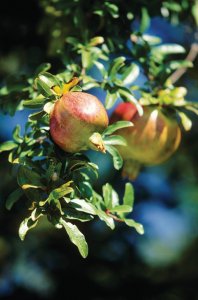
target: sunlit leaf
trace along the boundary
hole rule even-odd
[[[126,139],[119,135],[109,135],[111,136],[107,136],[103,138],[104,144],[107,145],[117,145],[126,146],[127,144]]]
[[[76,245],[79,251],[83,258],[86,258],[88,254],[88,246],[84,236],[77,227],[78,226],[71,224],[73,223],[67,222],[61,218],[60,221],[60,225],[61,223],[64,227],[72,243]]]
[[[104,137],[111,134],[120,129],[130,127],[134,125],[129,121],[118,121],[114,123],[113,124],[108,126],[104,131],[102,135]]]
[[[121,169],[123,164],[123,160],[119,152],[116,148],[112,146],[106,145],[106,149],[108,153],[109,152],[113,159],[113,164],[115,169],[117,170]]]
[[[125,219],[124,221],[128,226],[133,227],[135,228],[138,233],[142,235],[143,233],[144,235],[144,229],[142,225],[143,224],[138,223],[131,219]]]
[[[133,208],[134,198],[134,191],[133,187],[131,183],[126,183],[125,186],[125,190],[123,199],[123,203],[126,205],[130,206],[132,211]]]

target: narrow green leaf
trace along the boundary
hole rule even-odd
[[[8,210],[12,210],[11,209],[16,202],[20,199],[23,194],[23,190],[20,188],[17,189],[10,194],[6,200],[6,201],[5,205]]]
[[[29,115],[28,119],[32,121],[36,121],[42,118],[46,113],[42,110],[42,111],[37,112]]]
[[[155,45],[161,43],[162,41],[160,37],[156,36],[149,35],[147,34],[143,34],[142,37],[147,43],[151,45]]]
[[[197,27],[198,25],[198,0],[195,0],[195,1],[192,7],[192,14],[194,18],[196,25]]]
[[[113,124],[108,126],[104,131],[102,134],[102,137],[104,137],[111,134],[120,129],[133,126],[133,124],[129,121],[118,121],[114,123]]]
[[[45,189],[45,186],[42,184],[40,175],[36,173],[36,172],[31,169],[27,168],[29,167],[23,166],[21,165],[19,168],[17,176],[17,180],[19,185],[20,186],[25,189],[27,189],[33,187],[38,188]]]
[[[193,67],[193,63],[191,61],[185,60],[176,60],[178,61],[174,60],[176,61],[172,61],[167,65],[173,70],[175,70],[181,68],[189,68]]]
[[[122,136],[116,135],[109,135],[111,136],[106,136],[103,140],[105,145],[117,145],[126,146],[127,144],[126,140]]]
[[[164,45],[157,46],[152,48],[151,52],[155,55],[156,54],[166,55],[173,54],[185,53],[186,52],[185,48],[180,45],[176,44],[162,44]]]
[[[116,92],[112,93],[108,91],[107,92],[105,101],[105,105],[106,109],[110,109],[115,103],[118,98],[118,96]]]
[[[50,85],[46,84],[44,81],[39,78],[36,78],[35,82],[38,89],[41,93],[43,96],[48,97],[54,95],[54,93],[51,89]]]
[[[108,227],[109,227],[113,230],[115,227],[114,220],[103,211],[102,210],[98,210],[98,213],[97,214],[100,219],[106,223]]]
[[[5,151],[9,151],[12,150],[18,146],[15,142],[11,141],[7,141],[0,144],[0,153]]]
[[[21,136],[20,135],[20,129],[21,131],[20,125],[17,125],[13,131],[12,135],[14,140],[15,141],[19,143],[23,142],[23,140]]]
[[[40,96],[34,99],[30,100],[26,100],[22,101],[22,105],[27,108],[34,109],[41,108],[44,104],[46,100],[46,98],[44,96],[40,95]]]
[[[47,86],[51,88],[53,86],[58,85],[58,86],[60,85],[60,81],[55,77],[57,76],[55,76],[50,73],[46,72],[41,72],[43,73],[39,74],[38,78],[43,82],[47,84]]]
[[[122,100],[127,100],[125,101],[133,103],[136,107],[139,114],[141,117],[143,114],[143,109],[141,105],[139,103],[127,88],[121,87],[123,88],[119,88],[118,92],[119,92],[121,97],[125,99]]]
[[[71,181],[70,181],[66,183],[57,188],[52,191],[47,199],[48,203],[49,202],[53,200],[57,200],[66,195],[72,192],[73,192],[73,188],[70,187],[70,184],[73,182]]]
[[[197,115],[198,115],[198,107],[196,107],[196,105],[191,104],[193,105],[189,105],[188,106],[188,102],[186,102],[187,105],[185,105],[185,109],[186,109],[193,112]]]
[[[142,235],[143,233],[144,235],[144,229],[142,225],[143,224],[138,223],[131,219],[125,219],[124,221],[128,226],[133,227],[135,228],[138,233]]]
[[[88,69],[93,65],[93,61],[92,56],[90,51],[86,49],[83,49],[81,53],[82,58],[82,62],[83,68]]]
[[[125,186],[125,190],[123,199],[123,203],[126,205],[130,206],[132,211],[133,207],[134,201],[134,189],[131,183],[126,183]]]
[[[147,29],[149,28],[150,24],[150,19],[147,9],[144,7],[142,7],[142,12],[141,10],[142,15],[141,16],[140,31],[142,33]]]
[[[103,185],[102,189],[103,195],[105,206],[105,207],[109,209],[110,208],[112,207],[112,187],[109,183],[105,183],[107,184]]]
[[[49,63],[44,63],[42,64],[36,69],[34,78],[35,78],[39,75],[37,74],[48,71],[51,67],[51,64]]]
[[[90,214],[95,215],[97,214],[97,210],[93,204],[89,203],[86,201],[82,199],[73,199],[69,202],[72,204],[74,204],[74,206],[73,206],[76,210],[84,212]]]
[[[31,217],[24,219],[20,225],[19,230],[19,236],[22,241],[24,240],[26,235],[28,231],[36,226],[38,222],[38,221],[37,219],[34,223],[31,219]]]
[[[106,145],[105,147],[108,153],[109,152],[112,156],[113,160],[114,168],[117,170],[121,169],[123,164],[123,160],[119,152],[116,148],[112,146]]]
[[[91,81],[93,82],[88,82],[84,84],[83,83],[82,89],[84,90],[88,90],[93,88],[101,86],[95,81]]]
[[[116,206],[110,209],[110,212],[123,213],[128,213],[132,211],[132,210],[131,206],[127,205],[120,205]]]
[[[136,64],[132,63],[129,67],[128,66],[122,75],[122,80],[121,78],[123,85],[127,85],[130,84],[136,80],[139,75],[140,71],[139,66]]]
[[[100,62],[99,61],[95,61],[94,64],[100,72],[102,75],[103,76],[105,76],[107,72],[104,65]]]
[[[178,111],[179,116],[181,120],[181,122],[185,130],[188,131],[190,130],[192,126],[192,122],[186,114],[182,112]]]
[[[124,63],[126,59],[124,58],[126,57],[121,57],[123,56],[119,57],[113,60],[111,64],[110,65],[108,72],[110,78],[112,81],[115,77],[119,69],[123,66],[124,66]]]
[[[86,258],[88,254],[88,246],[84,236],[77,227],[78,226],[71,224],[73,223],[67,222],[61,218],[60,221],[60,225],[61,223],[64,227],[72,243],[76,245],[79,251],[83,258]]]

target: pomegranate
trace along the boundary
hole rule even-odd
[[[81,151],[89,148],[103,152],[105,152],[105,148],[100,134],[108,125],[108,116],[106,111],[104,107],[100,101],[94,96],[90,94],[82,92],[71,92],[67,91],[59,100],[57,100],[50,115],[50,133],[53,141],[62,149],[67,152],[71,152],[72,153]]]
[[[130,121],[135,125],[132,127],[124,128],[117,131],[116,133],[122,136],[127,140],[127,147],[119,146],[118,149],[124,160],[123,175],[133,179],[137,176],[141,165],[154,165],[162,163],[166,160],[175,152],[179,145],[181,140],[181,132],[177,121],[175,112],[166,112],[165,108],[158,106],[143,106],[144,115],[140,117],[135,106],[130,103],[121,103],[115,110],[111,118],[111,123],[120,120],[125,120]]]

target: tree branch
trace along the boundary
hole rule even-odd
[[[195,60],[198,54],[198,43],[193,43],[191,46],[190,50],[185,60],[192,62]],[[187,70],[187,68],[182,68],[177,70],[169,77],[169,78],[173,84],[183,76]]]

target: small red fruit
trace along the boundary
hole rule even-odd
[[[127,142],[127,146],[119,146],[119,150],[124,160],[123,175],[133,179],[137,176],[141,165],[154,165],[162,163],[166,160],[175,152],[179,145],[181,140],[181,131],[177,121],[175,113],[169,112],[167,114],[164,108],[157,106],[143,106],[144,115],[140,117],[134,104],[128,103],[121,103],[115,110],[111,118],[111,123],[121,120],[131,121],[134,125],[133,127],[124,128],[117,131],[116,133],[124,137]]]
[[[104,152],[105,152],[104,143],[103,145],[102,139],[99,133],[103,132],[108,125],[108,116],[106,111],[104,107],[100,101],[94,96],[90,94],[82,92],[67,92],[56,102],[52,111],[50,115],[50,133],[53,140],[60,148],[67,152],[75,153],[90,148]]]

